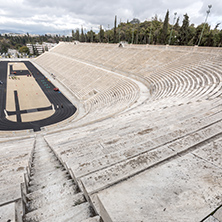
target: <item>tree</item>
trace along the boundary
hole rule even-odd
[[[222,23],[217,23],[214,29],[216,30],[220,25]]]
[[[195,29],[195,28],[194,24],[192,24],[189,26],[188,33],[188,41],[187,45],[190,46],[196,45],[194,43]]]
[[[222,45],[222,29],[218,34],[218,47],[221,47]]]
[[[20,53],[29,54],[29,48],[25,46],[23,46],[19,48],[19,51]]]
[[[100,25],[99,39],[100,42],[103,42],[104,38],[104,31],[102,27],[102,25]]]
[[[9,41],[5,39],[2,39],[4,40],[0,42],[0,52],[3,53],[7,53],[9,48],[10,48]]]
[[[180,28],[179,23],[179,17],[178,17],[176,22],[174,26],[174,30],[178,32],[179,32]]]
[[[209,31],[206,37],[207,37],[204,45],[209,46],[214,46],[214,39],[213,30],[209,30]]]
[[[116,43],[117,41],[117,34],[116,30],[117,20],[117,16],[115,16],[114,27],[114,37],[113,42]]]
[[[142,27],[140,31],[140,43],[146,44],[146,40],[147,32],[145,28],[146,27]]]
[[[81,32],[80,41],[83,42],[85,41],[84,31],[83,30],[83,25],[81,28]]]
[[[194,44],[197,45],[201,35],[202,29],[203,31],[204,24],[203,22],[200,26],[199,24],[195,30],[194,39]],[[210,26],[207,24],[206,24],[203,34],[200,46],[204,46],[206,41],[207,41],[208,35],[210,30]]]
[[[73,29],[72,31],[72,36],[73,40],[75,36],[75,33]]]
[[[137,28],[135,31],[135,44],[139,44],[138,43],[139,38],[138,40],[139,33],[138,35],[139,30]]]
[[[169,10],[167,10],[164,21],[162,31],[161,29],[160,43],[165,44],[166,44],[168,31],[169,16]]]
[[[121,30],[119,34],[120,38],[120,41],[126,41],[126,34],[124,30]]]
[[[213,32],[214,40],[214,45],[215,47],[219,47],[222,46],[222,29],[220,32],[217,28],[215,31],[215,29],[213,30],[214,34]]]
[[[74,35],[74,40],[79,41],[80,34],[79,33],[79,29],[76,29],[75,36]]]
[[[183,23],[179,31],[178,36],[179,44],[182,45],[187,45],[188,43],[189,27],[189,17],[186,13],[184,16]]]
[[[90,42],[93,42],[95,38],[95,36],[94,38],[95,34],[91,28],[90,37]]]

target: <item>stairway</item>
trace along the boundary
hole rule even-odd
[[[41,135],[37,135],[31,170],[31,177],[29,183],[27,198],[26,214],[24,216],[24,222],[34,222],[40,221],[49,222],[53,221],[54,222],[73,221],[77,222],[84,221],[100,221],[99,216],[95,216],[95,214],[92,208],[85,198],[83,194],[65,169],[58,160]]]

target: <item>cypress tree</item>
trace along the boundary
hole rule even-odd
[[[176,22],[174,26],[174,30],[179,31],[180,28],[179,23],[179,17],[178,17]]]
[[[100,25],[100,30],[99,34],[100,42],[103,42],[104,36],[104,31],[102,27],[102,25]]]
[[[179,31],[179,44],[182,45],[186,45],[188,44],[189,30],[189,17],[186,13],[184,16],[183,23]]]
[[[81,28],[81,36],[80,41],[83,42],[85,41],[84,31],[83,30],[83,25]]]
[[[167,39],[168,28],[169,18],[169,10],[167,10],[164,21],[162,30],[161,35],[160,42],[163,44],[165,44]]]
[[[74,40],[74,34],[75,36],[74,30],[72,30],[72,37]]]
[[[91,27],[90,38],[90,42],[92,43],[94,39],[93,36],[93,31]]]
[[[76,29],[75,36],[75,40],[78,41],[79,41],[79,29]]]
[[[118,42],[117,41],[117,35],[116,30],[117,20],[117,16],[115,16],[114,27],[114,43]]]

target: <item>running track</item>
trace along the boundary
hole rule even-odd
[[[41,127],[57,123],[66,119],[73,115],[76,111],[76,107],[61,93],[53,91],[54,85],[46,79],[46,77],[31,63],[25,60],[24,62],[28,69],[29,69],[44,93],[48,98],[52,105],[53,104],[55,108],[55,112],[52,116],[42,120],[30,122],[24,122],[24,123],[20,121],[14,122],[7,120],[5,116],[4,110],[6,106],[6,98],[7,76],[7,71],[8,61],[0,61],[0,80],[4,82],[4,84],[0,86],[0,130],[8,131],[19,130],[32,129],[35,131],[39,131]],[[7,113],[11,115],[16,114],[18,118],[23,113],[33,112],[45,110],[40,108],[33,110],[19,110],[18,100],[15,100],[16,104],[16,112]],[[51,109],[49,107],[45,109]],[[18,79],[14,81],[19,81]],[[15,95],[17,93],[15,90]],[[63,107],[62,109],[61,104]],[[59,108],[56,107],[59,106]]]

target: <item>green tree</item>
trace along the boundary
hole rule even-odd
[[[197,26],[197,28],[195,28],[194,39],[194,44],[197,45],[201,35],[202,29],[203,31],[204,23],[201,23],[203,24]],[[205,26],[205,27],[202,37],[202,39],[200,45],[201,46],[207,45],[206,44],[206,42],[210,31],[210,27],[207,23]]]
[[[139,33],[138,35],[139,31],[137,27],[135,30],[135,44],[138,44],[139,40]]]
[[[187,45],[190,46],[196,45],[194,43],[195,29],[196,31],[194,24],[192,24],[189,26],[188,33],[188,41]]]
[[[209,30],[208,34],[207,34],[205,43],[203,44],[206,46],[214,46],[214,39],[213,30]]]
[[[100,31],[98,35],[99,35],[99,41],[102,42],[104,41],[104,31],[102,27],[102,25],[100,25]]]
[[[76,29],[75,35],[74,36],[74,40],[79,41],[80,39],[79,29]]]
[[[142,27],[140,31],[140,43],[146,44],[147,32],[146,28],[144,27]]]
[[[85,41],[84,31],[83,30],[83,25],[81,28],[81,32],[80,41],[83,42]]]
[[[90,42],[93,42],[95,38],[95,34],[91,28],[90,37]]]
[[[222,45],[222,29],[218,34],[218,47],[221,47]]]
[[[176,22],[174,26],[174,30],[178,32],[179,32],[180,28],[179,23],[179,17],[178,17]]]
[[[117,22],[117,16],[115,16],[114,27],[114,35],[113,42],[116,43],[117,41],[117,34],[116,30]]]
[[[189,16],[186,14],[185,13],[182,25],[179,31],[178,36],[179,44],[182,45],[187,45],[189,40]]]
[[[164,21],[162,31],[161,29],[160,42],[162,44],[166,44],[167,40],[168,31],[169,17],[169,10],[167,10]]]
[[[0,52],[3,53],[7,53],[9,48],[10,48],[10,45],[8,40],[4,39],[2,39],[4,40],[0,42]]]
[[[22,53],[29,54],[29,48],[25,46],[23,46],[19,48],[19,52]]]
[[[73,40],[75,36],[75,33],[73,29],[72,31],[72,36]]]
[[[214,45],[215,47],[219,47],[222,46],[222,30],[220,31],[216,29],[216,31],[214,28],[213,32],[214,32],[213,36],[214,40]]]

